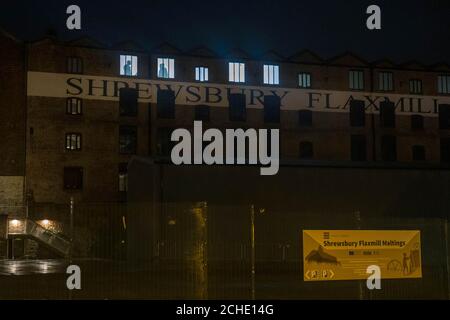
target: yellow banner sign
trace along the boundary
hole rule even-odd
[[[303,230],[303,247],[304,281],[350,280],[367,279],[370,274],[366,273],[368,266],[377,265],[381,271],[381,279],[418,278],[422,278],[420,231],[416,230],[395,231],[387,230]]]

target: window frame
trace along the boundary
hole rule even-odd
[[[239,61],[229,61],[228,64],[228,82],[233,83],[246,83],[246,66],[245,62]],[[239,79],[237,81],[236,78],[236,71],[238,71],[238,75]],[[238,69],[236,69],[236,65],[238,65]]]
[[[66,115],[75,116],[79,116],[83,114],[83,100],[82,98],[74,97],[69,97],[67,98],[66,99]],[[79,108],[79,112],[75,113],[69,111],[69,109],[71,110],[73,109],[73,105],[72,101],[76,101],[77,102],[75,106],[78,110]]]
[[[119,59],[119,75],[123,77],[127,77],[131,78],[138,77],[139,75],[139,58],[137,55],[127,54],[120,54]],[[131,57],[131,75],[128,75],[124,73],[123,67],[125,67],[125,64],[122,65],[122,58],[124,57],[126,63],[128,57]],[[133,74],[133,64],[135,58],[136,66],[136,74]]]
[[[424,94],[423,93],[423,81],[420,79],[414,78],[416,79],[409,79],[409,94],[420,95]],[[415,91],[416,87],[417,86],[413,84],[419,84],[420,89],[419,91]]]
[[[349,80],[349,89],[355,91],[364,91],[365,89],[365,73],[363,69],[350,69],[348,74]],[[358,78],[357,85],[358,83],[358,88],[352,87],[352,84],[355,84],[354,77],[351,76],[355,74],[355,73],[358,74]],[[359,87],[359,80],[361,80],[362,87]],[[362,74],[362,77],[360,78],[359,79],[359,74]]]
[[[207,66],[201,65],[199,66],[195,66],[194,69],[194,78],[196,82],[201,82],[201,83],[205,82],[209,82],[209,67]],[[201,78],[202,73],[203,75],[204,80],[201,80],[202,76]],[[197,79],[197,69],[199,77]],[[206,74],[205,72],[206,70]],[[202,71],[204,72],[201,72]]]
[[[437,76],[437,91],[439,95],[450,95],[450,74],[441,74]],[[443,82],[441,82],[441,78],[444,79]]]
[[[159,79],[175,79],[176,77],[176,72],[175,59],[174,57],[166,56],[159,56],[161,57],[157,57],[156,72],[156,77]],[[160,76],[160,65],[163,64],[167,69],[167,77],[163,76]],[[166,59],[167,61],[167,66],[166,63]]]
[[[119,154],[122,155],[136,155],[138,151],[138,127],[135,125],[120,125],[119,128],[119,135],[118,139],[119,145]],[[128,129],[132,128],[134,129],[135,137],[135,141],[134,150],[125,152],[121,150],[121,136],[122,138],[121,130],[126,128]]]
[[[297,75],[297,86],[300,88],[304,89],[308,89],[312,88],[312,76],[311,72],[299,72]],[[302,85],[300,79],[301,79],[300,76],[307,76],[308,80],[308,86]],[[304,80],[302,77],[302,81]]]
[[[79,166],[64,166],[63,169],[63,189],[69,191],[82,191],[84,187],[84,174],[85,176],[84,168]],[[79,171],[79,172],[81,175],[80,183],[79,187],[67,187],[68,185],[66,182],[66,173],[70,172],[68,171]]]
[[[65,133],[65,150],[69,152],[78,152],[82,150],[82,134],[79,132],[69,132]],[[74,136],[76,137],[75,144],[78,145],[79,143],[79,147],[77,146],[74,150],[72,147],[71,149],[73,140],[72,139],[73,135]],[[67,139],[70,138],[70,141]],[[69,145],[68,143],[69,141]]]
[[[66,70],[68,74],[83,74],[84,72],[84,62],[82,58],[78,56],[68,56],[66,59]],[[75,72],[72,70],[74,66],[73,62],[76,61],[77,61],[77,69]]]
[[[279,86],[280,84],[280,65],[278,64],[267,63],[263,63],[263,84],[269,86]],[[272,74],[270,74],[270,69],[272,69]],[[272,77],[269,76],[272,75]],[[266,71],[267,68],[267,73]],[[267,77],[267,82],[266,80]]]
[[[378,91],[385,92],[391,92],[395,91],[394,74],[392,71],[378,71]],[[387,89],[384,88],[385,83],[385,79],[383,78],[382,80],[382,75],[389,75],[390,77],[390,82],[391,86]],[[388,83],[389,85],[389,81],[388,80]],[[389,80],[389,76],[388,79]]]

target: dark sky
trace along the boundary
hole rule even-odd
[[[415,60],[431,63],[441,61],[450,62],[450,0],[335,0],[331,1],[319,0],[310,1],[302,0],[241,0],[205,1],[139,0],[104,1],[82,0],[22,1],[3,0],[0,4],[0,26],[23,39],[30,40],[39,38],[50,28],[56,29],[59,37],[63,39],[77,38],[81,35],[89,35],[108,44],[130,39],[136,41],[146,48],[151,48],[164,40],[184,50],[200,45],[207,45],[221,55],[231,48],[239,47],[256,56],[271,48],[286,56],[307,48],[326,58],[347,51],[352,51],[369,60],[387,57],[396,62]],[[68,31],[65,26],[66,6],[77,3],[82,9],[82,31]],[[365,28],[366,9],[369,4],[378,4],[382,10],[382,31],[370,31]]]

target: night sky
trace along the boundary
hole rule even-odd
[[[31,40],[40,38],[49,30],[55,30],[60,39],[71,39],[89,35],[107,44],[111,44],[132,39],[147,49],[166,41],[185,51],[200,45],[205,45],[222,55],[232,48],[241,48],[256,57],[272,48],[286,57],[304,49],[310,49],[323,57],[328,58],[346,51],[351,51],[370,61],[387,57],[395,62],[416,60],[426,63],[445,61],[450,63],[450,0],[376,0],[336,0],[332,1],[316,0],[312,1],[262,0],[185,1],[157,0],[90,1],[86,0],[20,1],[5,0],[0,3],[0,26],[22,39]],[[82,31],[68,31],[66,27],[66,7],[71,4],[78,4],[82,10]],[[382,31],[370,31],[366,29],[366,7],[371,4],[378,4],[382,10]]]

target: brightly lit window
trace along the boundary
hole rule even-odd
[[[196,67],[195,70],[195,79],[196,81],[205,82],[209,80],[209,74],[208,76],[209,70],[208,72],[208,67]]]
[[[279,84],[279,66],[277,65],[264,65],[263,69],[264,75],[264,84],[277,85]]]
[[[158,66],[157,67],[157,74],[158,78],[172,79],[175,78],[175,74],[174,59],[170,58],[158,58],[157,61]]]
[[[125,76],[137,76],[138,70],[138,61],[137,56],[127,55],[121,55],[120,58],[120,75]]]
[[[230,82],[243,83],[245,82],[245,65],[244,63],[234,62],[230,62],[229,65],[229,80]]]
[[[66,150],[72,151],[77,150],[81,150],[81,134],[79,133],[67,133],[66,135],[66,139],[65,146]]]

